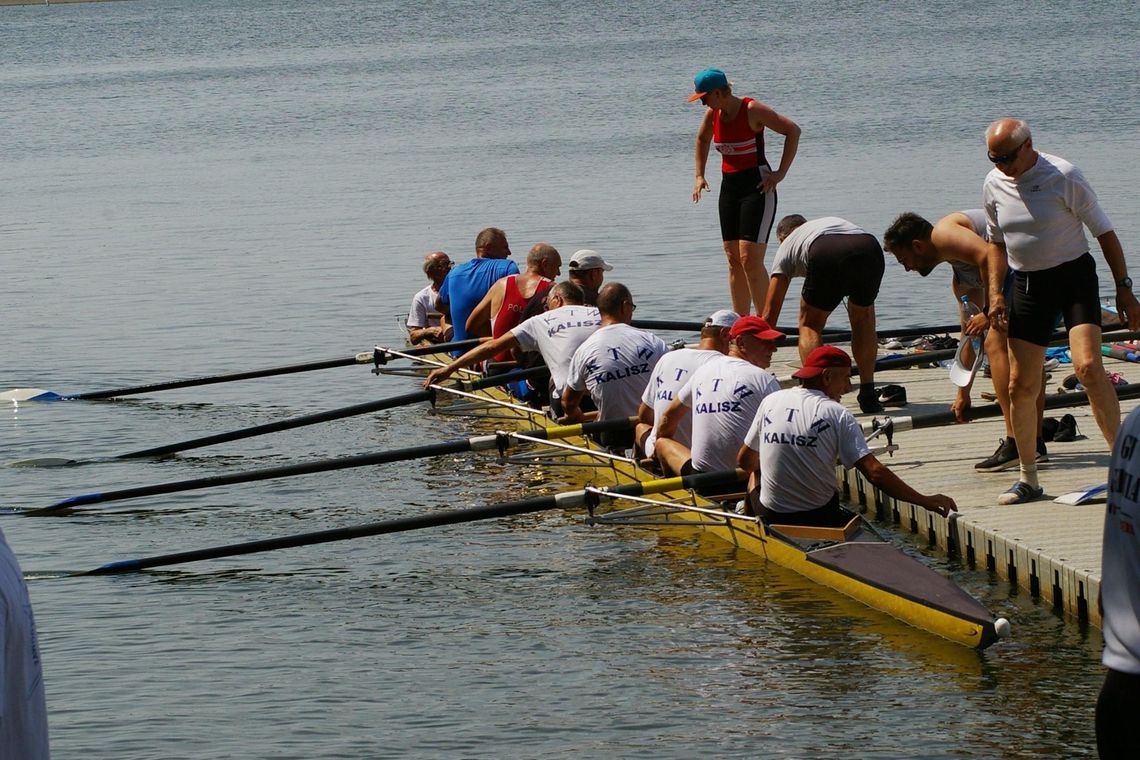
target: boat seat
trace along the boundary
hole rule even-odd
[[[844,527],[825,527],[779,524],[772,523],[768,526],[774,531],[791,538],[821,541],[848,541],[860,528],[860,520],[859,516],[854,516]]]

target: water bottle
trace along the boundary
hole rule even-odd
[[[967,295],[961,295],[961,308],[963,320],[963,324],[966,324],[975,316],[982,313],[981,309],[974,303],[970,301]],[[972,338],[975,352],[981,350],[982,340],[980,336],[976,336]]]

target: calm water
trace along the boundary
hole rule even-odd
[[[902,209],[935,216],[980,203],[985,125],[1006,113],[1029,118],[1039,147],[1080,164],[1097,189],[1128,251],[1140,244],[1134,205],[1140,143],[1140,14],[1135,3],[1042,3],[1016,10],[975,3],[925,3],[918,12],[871,3],[528,3],[158,0],[0,9],[0,100],[4,105],[0,195],[0,390],[20,386],[80,391],[339,356],[400,339],[395,318],[421,283],[419,256],[437,247],[465,259],[481,226],[505,227],[517,255],[541,239],[567,252],[594,247],[614,262],[648,317],[695,319],[727,302],[713,203],[690,204],[691,145],[699,110],[684,103],[695,69],[723,65],[742,93],[757,95],[804,126],[802,149],[780,193],[780,213],[840,214],[879,234]],[[54,749],[57,758],[570,757],[966,757],[1090,755],[1101,640],[983,574],[929,558],[1014,625],[1015,638],[980,654],[938,642],[727,547],[671,535],[585,527],[565,513],[293,550],[131,577],[91,579],[53,577],[115,559],[327,528],[559,489],[558,476],[462,458],[358,470],[129,502],[60,519],[3,519],[2,526],[30,576],[44,653]],[[411,382],[356,368],[174,392],[113,403],[26,405],[3,412],[0,462],[39,456],[99,457],[404,392]],[[64,469],[0,468],[3,506],[40,506],[70,495],[454,438],[468,428],[411,408],[208,449],[165,462],[102,462]],[[919,282],[890,265],[879,305],[883,325],[940,324],[954,318],[944,272]]]

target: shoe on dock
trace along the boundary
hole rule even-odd
[[[858,402],[861,412],[866,413],[880,413],[886,410],[880,401],[877,392],[872,390],[868,393],[859,393],[857,397]]]
[[[1033,501],[1043,496],[1043,487],[1034,487],[1023,481],[1019,480],[1008,490],[999,496],[996,502],[1000,505],[1008,505],[1025,503]]]
[[[999,472],[1019,466],[1019,456],[1016,441],[1011,437],[1000,438],[997,448],[991,456],[974,465],[977,472]],[[1036,443],[1036,451],[1035,462],[1046,462],[1048,458],[1044,440],[1038,436]]]

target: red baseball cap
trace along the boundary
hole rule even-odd
[[[730,329],[729,336],[731,340],[741,335],[751,335],[761,340],[776,341],[786,338],[785,334],[773,329],[767,321],[757,315],[745,315],[736,320]]]
[[[820,346],[811,352],[802,368],[793,373],[792,377],[800,379],[812,378],[817,376],[827,369],[841,367],[849,369],[852,365],[851,357],[845,351],[833,346]]]

